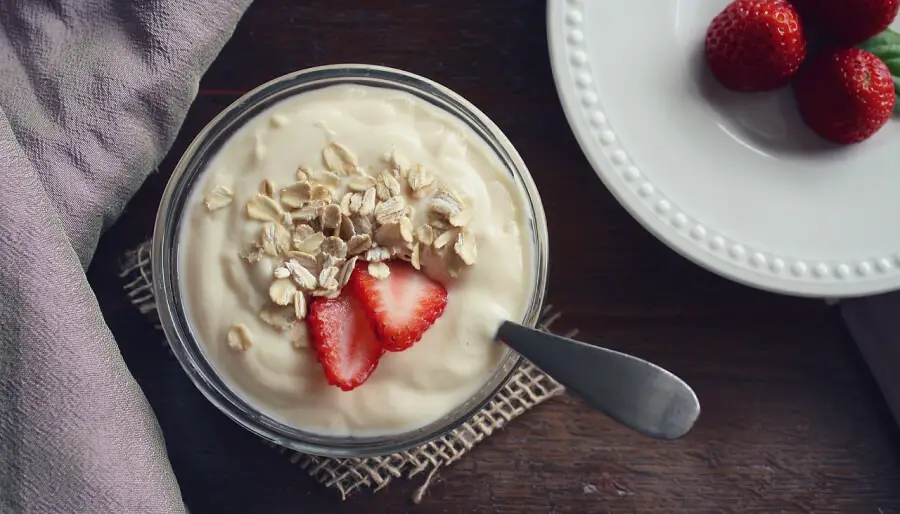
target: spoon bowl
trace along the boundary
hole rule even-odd
[[[699,401],[693,390],[682,380],[670,372],[656,365],[633,356],[533,329],[506,320],[500,327],[495,338],[520,354],[595,408],[622,424],[648,436],[659,439],[677,439],[688,433],[701,413]]]

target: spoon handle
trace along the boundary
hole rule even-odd
[[[499,328],[496,338],[523,356],[594,407],[620,423],[648,436],[660,439],[676,439],[686,434],[699,416],[700,406],[696,395],[684,381],[661,367],[633,356],[532,329],[507,320]]]

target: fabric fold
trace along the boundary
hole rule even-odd
[[[868,364],[897,422],[900,423],[900,356],[900,291],[877,296],[840,301],[841,310],[847,326]]]
[[[0,9],[0,229],[0,512],[181,512],[185,511],[153,413],[124,363],[84,275],[103,229],[112,224],[126,203],[170,147],[197,91],[199,80],[233,30],[250,0],[211,0],[203,2],[156,0],[134,3],[111,0],[58,0],[50,2],[7,2]]]

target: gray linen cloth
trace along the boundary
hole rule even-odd
[[[184,510],[153,412],[124,364],[84,274],[102,231],[116,219],[124,205],[170,147],[198,87],[200,77],[229,36],[250,0],[1,0],[0,5],[0,512],[102,513],[179,512]]]
[[[853,337],[857,343],[887,401],[895,419],[900,423],[900,291],[887,294],[863,298],[843,300],[840,304],[842,314]]]

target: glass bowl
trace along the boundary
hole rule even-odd
[[[156,219],[152,249],[152,269],[155,295],[162,327],[176,357],[197,388],[219,409],[243,427],[274,443],[303,453],[332,457],[361,457],[385,455],[411,448],[444,435],[468,420],[502,388],[520,364],[521,356],[508,350],[488,380],[473,396],[443,417],[419,429],[391,435],[364,437],[336,437],[307,432],[282,423],[263,413],[230,388],[207,359],[187,319],[180,289],[178,261],[180,225],[191,190],[220,146],[246,122],[275,103],[288,97],[333,85],[352,84],[392,89],[409,93],[453,115],[473,130],[497,156],[511,175],[527,211],[533,245],[533,280],[526,314],[521,323],[534,327],[539,320],[545,291],[548,265],[548,237],[545,217],[539,195],[525,164],[508,139],[488,117],[458,94],[428,79],[401,70],[369,65],[333,65],[308,69],[282,76],[260,86],[241,97],[217,116],[199,133],[180,160],[166,187]]]

